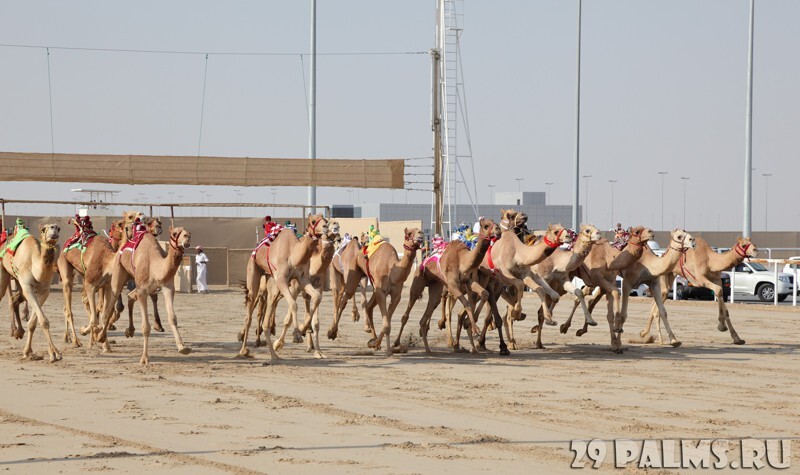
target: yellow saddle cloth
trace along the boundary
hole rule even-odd
[[[371,258],[373,254],[384,242],[381,236],[376,236],[373,241],[366,245],[366,249],[365,253],[367,258]]]

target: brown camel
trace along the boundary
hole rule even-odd
[[[339,226],[337,222],[332,222],[328,232],[319,239],[309,262],[309,274],[312,284],[322,296],[324,289],[324,279],[334,255],[334,243],[339,237],[338,232]],[[258,327],[256,329],[256,347],[261,346],[260,338],[265,317],[269,318],[269,327],[272,334],[274,334],[277,303],[284,297],[278,290],[274,279],[267,279],[266,276],[262,276],[258,295],[259,301]],[[310,312],[311,300],[307,294],[303,293],[306,313],[303,326],[301,331],[297,315],[292,316],[295,326],[293,341],[297,343],[301,343],[309,325],[314,320]],[[301,291],[297,280],[292,280],[290,287],[292,294],[296,300]],[[308,341],[308,351],[312,352],[314,348],[311,335],[307,333]]]
[[[355,255],[361,252],[361,242],[368,242],[364,240],[359,241],[359,238],[354,236],[350,239],[342,242],[340,247],[336,249],[330,269],[330,283],[333,296],[334,310],[335,316],[338,312],[339,299],[344,291],[345,283],[345,262],[353,262]],[[366,278],[363,278],[359,286],[361,297],[361,305],[362,311],[366,304],[366,290],[368,283]],[[361,320],[355,298],[352,302],[352,321],[356,322]],[[365,331],[370,332],[368,324],[365,320]]]
[[[33,317],[28,320],[28,333],[22,356],[27,359],[33,359],[32,338],[37,325],[41,324],[47,338],[50,363],[61,359],[61,354],[54,344],[52,338],[49,321],[43,312],[42,307],[50,294],[50,287],[56,268],[56,263],[59,253],[58,241],[60,229],[57,224],[45,224],[40,226],[40,241],[32,235],[23,238],[16,250],[7,249],[2,259],[2,266],[0,266],[0,300],[6,294],[12,278],[16,280],[19,284],[21,292],[33,312]],[[21,326],[21,321],[17,321],[17,325]]]
[[[681,342],[676,339],[667,320],[667,314],[662,297],[660,276],[670,272],[687,251],[696,247],[695,239],[692,235],[681,229],[674,229],[671,234],[671,240],[664,254],[659,257],[649,248],[645,249],[638,261],[625,269],[622,273],[623,282],[622,287],[622,303],[620,315],[620,322],[615,331],[616,341],[612,341],[612,345],[617,353],[621,351],[621,340],[620,335],[623,331],[623,327],[627,317],[627,308],[631,289],[642,284],[647,284],[650,288],[661,319],[668,333],[671,345],[675,347],[680,346]]]
[[[534,266],[534,272],[543,278],[553,289],[562,294],[568,292],[574,294],[579,301],[583,308],[586,321],[588,325],[596,326],[597,324],[592,318],[584,299],[582,290],[575,287],[571,282],[570,273],[582,265],[594,246],[602,237],[601,233],[594,225],[582,225],[570,251],[559,249],[538,264]],[[538,331],[536,348],[543,348],[541,338],[545,313],[540,308],[538,326],[534,327]],[[551,314],[556,302],[547,296],[545,302],[549,309]],[[531,278],[525,278],[525,284],[533,289],[538,286]]]
[[[150,295],[153,307],[153,320],[154,318],[153,330],[160,332],[165,332],[162,324],[158,310],[158,289]],[[125,332],[125,336],[129,338],[133,336],[135,332],[135,327],[133,321],[133,307],[136,300],[134,293],[129,293],[127,300],[127,304],[129,320],[129,325]],[[160,217],[145,218],[144,223],[147,229],[147,232],[156,237],[162,235],[162,223]],[[117,304],[117,308],[121,308],[121,294]],[[117,313],[115,320],[120,316]]]
[[[420,322],[420,331],[427,353],[431,353],[427,337],[431,315],[441,301],[442,294],[445,288],[451,298],[459,300],[467,311],[467,315],[473,325],[469,328],[477,328],[474,315],[480,313],[480,306],[475,310],[467,294],[471,291],[481,296],[481,305],[488,297],[488,292],[474,279],[476,271],[493,241],[500,233],[500,227],[490,219],[480,219],[479,226],[478,242],[471,251],[462,241],[449,242],[438,259],[428,259],[425,266],[417,271],[411,285],[408,305],[402,317],[400,330],[393,346],[399,346],[402,333],[414,305],[422,296],[424,289],[428,289],[429,298],[427,307]],[[446,323],[450,345],[455,351],[459,350],[460,331],[458,331],[454,342],[448,313]],[[472,330],[468,334],[473,352],[477,353]]]
[[[275,351],[281,349],[288,328],[297,309],[297,304],[290,288],[291,280],[296,279],[303,290],[311,296],[311,314],[317,316],[312,321],[315,343],[315,358],[325,358],[319,350],[318,334],[319,326],[318,316],[316,311],[321,299],[319,292],[314,288],[309,277],[310,259],[317,246],[320,236],[327,233],[328,221],[321,215],[309,215],[307,232],[301,239],[297,238],[293,230],[284,228],[270,244],[264,241],[257,247],[247,265],[246,296],[246,314],[243,327],[239,334],[242,344],[239,355],[245,357],[250,355],[247,345],[247,338],[254,308],[258,301],[258,294],[261,283],[261,277],[266,275],[268,279],[274,279],[277,288],[289,305],[289,310],[285,318],[282,333],[273,347],[270,336],[269,319],[263,319],[263,332],[272,362],[280,359]]]
[[[365,308],[368,324],[372,331],[372,339],[368,341],[368,346],[375,349],[380,349],[384,336],[387,340],[385,352],[386,356],[392,356],[392,347],[390,337],[392,316],[400,300],[404,284],[410,273],[418,250],[424,242],[424,235],[418,228],[404,229],[403,258],[399,258],[396,249],[386,241],[377,247],[368,259],[362,254],[357,257],[357,265],[371,281],[373,286],[373,292]],[[373,320],[373,311],[377,305],[380,309],[383,320],[382,331],[376,334]],[[345,287],[349,289],[360,280],[356,281],[351,274]]]
[[[602,295],[606,295],[608,308],[607,318],[613,342],[619,318],[621,303],[620,292],[616,285],[616,276],[637,261],[642,255],[647,242],[653,238],[654,234],[652,230],[641,226],[629,228],[627,245],[620,250],[603,238],[594,245],[584,260],[583,264],[570,273],[570,278],[578,277],[584,281],[583,296],[589,295],[593,289],[599,288],[600,292],[593,297],[588,306],[590,314]],[[566,333],[570,327],[573,316],[580,303],[576,298],[571,312],[567,320],[560,328],[561,333]],[[583,328],[578,330],[576,335],[581,336],[586,333],[589,325],[586,319]]]
[[[72,309],[72,301],[73,281],[75,272],[82,276],[84,281],[82,295],[85,307],[89,313],[89,325],[80,332],[86,336],[94,328],[95,332],[92,336],[91,345],[95,341],[94,337],[99,330],[97,326],[97,317],[100,312],[95,303],[95,293],[104,291],[110,283],[110,277],[113,267],[112,263],[115,258],[115,253],[110,240],[104,239],[101,235],[97,235],[84,246],[67,248],[60,255],[57,262],[59,273],[61,277],[64,299],[65,332],[64,337],[65,341],[71,341],[74,347],[80,347],[81,343],[76,334]],[[112,239],[120,237],[122,230],[122,222],[118,221],[112,224],[111,233]],[[91,273],[92,281],[87,281],[87,270],[96,266],[100,269]],[[105,300],[101,296],[101,302]],[[104,348],[108,349],[105,343]]]
[[[746,343],[738,335],[733,327],[723,297],[721,272],[732,268],[740,264],[743,260],[757,257],[758,251],[755,245],[747,238],[739,237],[735,246],[725,253],[716,253],[703,238],[696,238],[696,248],[687,250],[670,272],[660,275],[661,301],[666,301],[668,291],[676,275],[681,275],[694,285],[704,287],[713,291],[717,297],[718,309],[718,330],[722,332],[729,330],[734,344],[740,345]],[[646,328],[640,332],[641,338],[646,338],[649,333],[653,320],[659,318],[659,309],[654,301]],[[659,336],[659,343],[663,343],[660,320],[657,324]]]
[[[104,326],[100,341],[104,339],[109,326],[114,300],[120,295],[128,280],[134,278],[137,288],[133,291],[136,295],[142,315],[143,353],[139,363],[149,364],[148,345],[151,328],[147,308],[147,300],[149,295],[162,288],[169,321],[179,353],[188,355],[192,350],[185,345],[179,333],[173,305],[174,293],[174,277],[181,263],[185,249],[190,246],[191,233],[180,226],[169,229],[170,240],[167,252],[163,250],[154,236],[148,233],[143,234],[137,247],[133,250],[123,247],[118,251],[111,282],[111,290],[106,297],[106,306],[104,310]]]
[[[495,304],[502,290],[501,286],[510,287],[513,304],[511,315],[505,319],[507,338],[512,349],[517,349],[513,328],[513,322],[521,317],[522,311],[522,301],[525,277],[530,277],[538,286],[537,293],[543,303],[547,294],[556,300],[560,297],[539,275],[533,272],[532,266],[540,262],[555,251],[560,245],[571,242],[571,236],[561,224],[550,224],[541,238],[527,245],[521,242],[515,233],[504,230],[501,236],[488,251],[481,264],[479,270],[486,277],[494,277],[499,285],[487,285],[491,298]],[[512,210],[502,210],[503,218],[500,225],[507,223],[503,228],[514,228],[513,224],[519,214]],[[555,325],[549,313],[549,308],[543,306],[547,323]],[[484,327],[481,341],[485,341],[485,334],[489,321],[487,317],[487,323]]]

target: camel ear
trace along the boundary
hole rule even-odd
[[[45,230],[45,226],[44,224],[40,224],[39,229],[40,231],[40,235],[42,232],[43,234]]]
[[[169,233],[172,234],[173,232],[174,228],[175,227],[171,226],[169,228]]]

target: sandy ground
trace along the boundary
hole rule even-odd
[[[649,301],[634,298],[625,334],[628,349],[622,356],[609,352],[606,321],[581,338],[546,327],[545,350],[534,350],[530,319],[517,324],[522,348],[511,356],[454,354],[447,350],[443,332],[431,329],[434,355],[425,355],[416,332],[422,305],[415,309],[406,335],[413,335],[410,351],[388,359],[367,349],[363,324],[343,319],[338,340],[322,342],[327,360],[315,360],[302,345],[287,343],[281,363],[264,367],[265,349],[254,350],[255,359],[239,359],[237,336],[243,317],[242,293],[218,288],[212,295],[177,295],[176,305],[183,338],[195,350],[188,356],[178,354],[169,330],[151,337],[150,367],[138,365],[141,350],[140,319],[136,318],[137,336],[127,340],[120,330],[112,332],[114,353],[102,355],[97,348],[74,348],[63,342],[62,295],[55,290],[45,306],[64,357],[61,362],[21,361],[22,341],[0,336],[0,371],[5,379],[0,396],[0,469],[16,473],[75,473],[92,471],[198,473],[231,472],[314,473],[394,473],[479,472],[574,473],[569,443],[571,439],[797,437],[800,430],[800,334],[797,330],[798,310],[731,305],[733,320],[746,346],[732,346],[729,334],[717,332],[715,303],[670,303],[673,328],[684,344],[679,348],[627,343],[643,325]],[[322,305],[324,330],[330,325],[331,304],[327,294]],[[34,352],[46,356],[43,332],[36,330]],[[529,312],[538,301],[531,297],[524,303]],[[559,307],[555,319],[564,320],[566,307]],[[394,332],[399,328],[402,303],[395,318]],[[800,452],[797,439],[791,444],[795,458]],[[80,324],[85,324],[85,313],[76,308]],[[486,346],[498,348],[495,335]],[[599,471],[611,471],[608,461]]]

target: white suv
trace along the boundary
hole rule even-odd
[[[775,285],[774,272],[759,263],[744,261],[735,268],[735,275],[731,279],[731,284],[735,293],[757,296],[762,301],[771,301],[774,299]],[[793,275],[781,271],[778,275],[777,289],[778,293],[778,301],[783,301],[791,294],[793,286]]]

